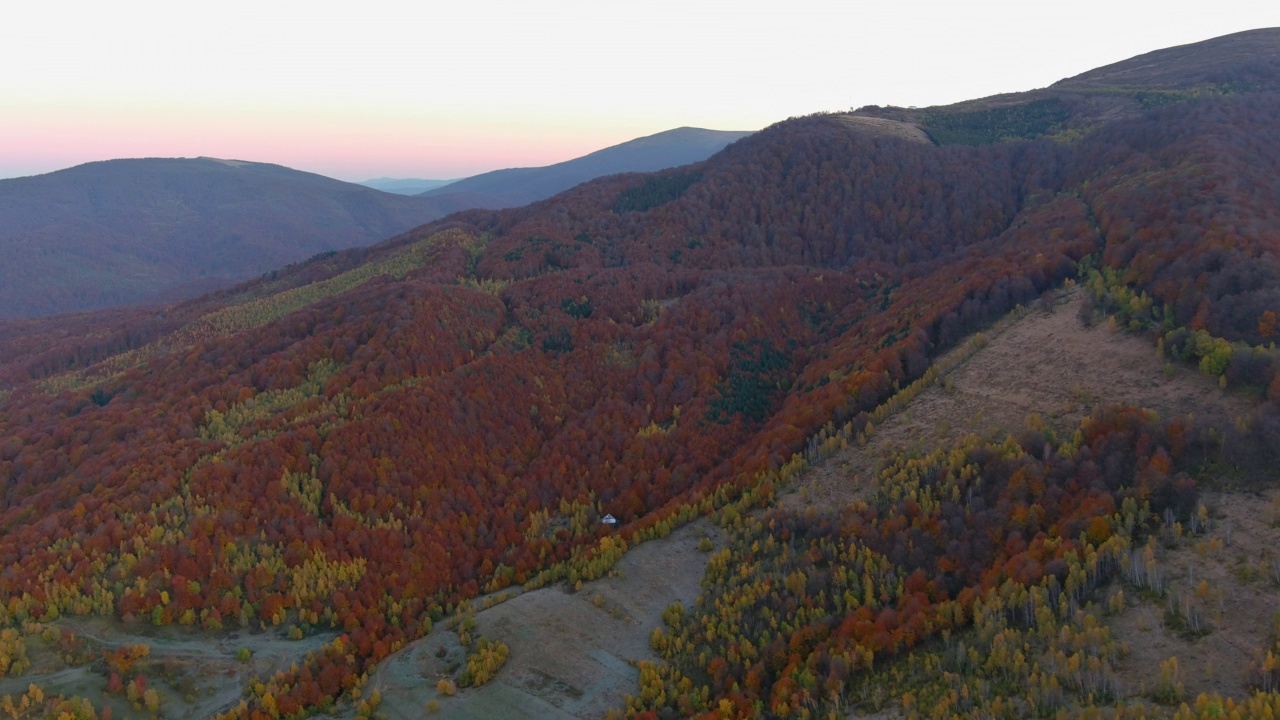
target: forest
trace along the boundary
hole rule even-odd
[[[822,717],[850,702],[896,705],[912,716],[1051,716],[1057,707],[1111,703],[1115,644],[1100,627],[1111,581],[1148,586],[1142,558],[1147,543],[1196,517],[1205,467],[1271,483],[1280,457],[1280,358],[1275,349],[1280,292],[1280,84],[1253,83],[1246,92],[1225,80],[1177,103],[1146,103],[1120,120],[1087,116],[1089,104],[1068,100],[976,116],[937,112],[927,129],[953,139],[937,145],[859,129],[837,113],[787,119],[692,167],[604,178],[520,209],[463,212],[368,248],[326,254],[194,301],[0,324],[0,669],[20,678],[30,645],[63,642],[68,664],[101,673],[141,717],[166,711],[129,654],[87,654],[62,620],[93,617],[213,638],[233,628],[274,630],[301,638],[335,634],[292,667],[252,680],[222,718],[297,718],[356,704],[374,667],[484,593],[600,578],[627,548],[709,515],[729,529],[731,544],[710,558],[703,605],[675,609],[651,640],[662,661],[640,667],[638,692],[619,711],[634,717]],[[768,508],[773,495],[803,469],[806,453],[855,439],[945,354],[996,320],[1067,282],[1086,289],[1091,309],[1257,406],[1249,421],[1226,430],[1121,406],[1099,411],[1068,438],[1032,430],[1005,438],[975,438],[887,464],[869,501],[807,514]],[[13,716],[109,717],[100,700],[33,691],[4,707]],[[1260,668],[1254,717],[1278,708],[1276,665]]]

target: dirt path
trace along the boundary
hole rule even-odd
[[[209,718],[239,702],[250,677],[270,677],[336,637],[335,632],[319,633],[300,640],[289,640],[277,632],[255,633],[238,631],[212,636],[174,627],[148,628],[140,632],[101,618],[66,618],[55,624],[72,630],[97,652],[129,645],[146,645],[150,653],[134,667],[136,674],[144,675],[161,696],[160,717]],[[116,718],[150,717],[150,713],[134,710],[123,694],[105,694],[108,678],[100,663],[70,667],[41,643],[30,646],[34,668],[21,676],[0,679],[0,695],[25,692],[30,683],[37,683],[49,693],[89,697],[100,706],[109,706]],[[252,654],[248,660],[241,660],[236,655],[242,647]]]
[[[574,594],[559,586],[528,592],[476,614],[474,634],[508,644],[511,657],[493,681],[475,690],[462,690],[454,697],[439,696],[435,688],[440,678],[454,676],[467,655],[455,632],[441,627],[381,664],[370,682],[382,695],[381,711],[389,720],[423,718],[432,699],[439,703],[438,717],[450,720],[602,718],[608,709],[620,706],[625,695],[637,690],[638,671],[630,662],[655,658],[647,642],[650,632],[661,624],[662,611],[677,600],[690,607],[696,599],[709,554],[697,549],[701,537],[711,536],[719,546],[719,529],[703,521],[682,528],[666,538],[646,543],[628,552],[605,578],[586,584]],[[342,717],[354,716],[350,708]]]

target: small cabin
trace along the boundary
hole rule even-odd
[[[606,514],[602,519],[602,524],[610,526],[616,526],[618,520],[611,514]]]

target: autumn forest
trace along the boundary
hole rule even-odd
[[[181,717],[181,694],[157,692],[161,663],[141,645],[96,645],[87,623],[212,641],[235,631],[271,633],[309,645],[296,662],[254,675],[215,714],[225,718],[372,717],[384,712],[370,678],[382,661],[444,625],[468,636],[467,611],[496,593],[562,586],[568,593],[606,575],[628,550],[704,518],[724,530],[725,545],[710,553],[698,603],[672,606],[649,636],[654,659],[637,663],[635,686],[614,714],[634,718],[840,717],[891,708],[905,717],[1055,717],[1058,713],[1163,717],[1273,717],[1280,712],[1280,626],[1249,665],[1249,696],[1196,698],[1177,689],[1176,667],[1153,667],[1149,696],[1134,700],[1115,670],[1125,651],[1106,620],[1126,596],[1164,598],[1156,557],[1163,543],[1212,537],[1206,491],[1275,488],[1280,455],[1280,63],[1275,30],[1201,43],[1205,57],[1236,57],[1205,77],[1192,54],[1147,79],[1067,81],[1033,93],[922,111],[889,107],[791,118],[734,143],[705,162],[651,174],[611,175],[520,209],[463,211],[370,247],[320,255],[241,285],[174,305],[4,322],[0,335],[0,674],[22,683],[0,708],[13,717]],[[857,445],[924,389],[942,385],[947,363],[995,324],[1067,290],[1082,297],[1081,322],[1109,324],[1251,408],[1230,424],[1203,414],[1169,418],[1129,404],[1101,404],[1068,433],[1033,424],[888,457],[861,499],[836,506],[777,507],[777,496],[840,449]],[[468,637],[468,660],[440,684],[443,709],[499,673],[509,651],[499,638]],[[106,689],[77,695],[26,683],[34,669],[86,668]],[[1280,561],[1272,560],[1256,582],[1280,584]],[[1170,622],[1200,625],[1190,605]]]

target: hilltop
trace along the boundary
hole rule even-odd
[[[533,707],[574,718],[610,706],[631,717],[803,717],[874,713],[1019,717],[1122,708],[1127,716],[1262,715],[1280,709],[1279,634],[1257,615],[1275,604],[1280,562],[1269,553],[1280,450],[1280,247],[1280,96],[1266,31],[1208,41],[1170,56],[1157,84],[1043,90],[945,108],[868,110],[793,118],[739,140],[702,162],[654,173],[605,176],[524,208],[459,212],[369,247],[323,255],[183,304],[0,324],[0,618],[8,666],[60,697],[79,696],[116,712],[239,717],[468,716]],[[1206,655],[1236,662],[1206,681]],[[1204,76],[1202,54],[1234,58]],[[693,593],[698,551],[707,553],[699,593]],[[530,655],[565,646],[553,664]],[[215,646],[198,656],[191,637]]]
[[[1046,137],[1070,142],[1102,126],[1126,119],[1135,119],[1154,109],[1195,101],[1200,98],[1275,89],[1280,83],[1280,30],[1259,29],[1149,53],[1061,80],[1046,88],[982,98],[941,107],[905,108],[871,106],[857,110],[852,116],[887,119],[924,131],[936,144],[979,144]]]
[[[1224,86],[1238,90],[1275,86],[1280,79],[1280,35],[1275,27],[1241,32],[1206,41],[1158,50],[1083,73],[1054,84],[1050,89],[1057,91],[1066,90],[1099,91],[1124,88],[1173,91],[1201,88],[1207,90]]]

